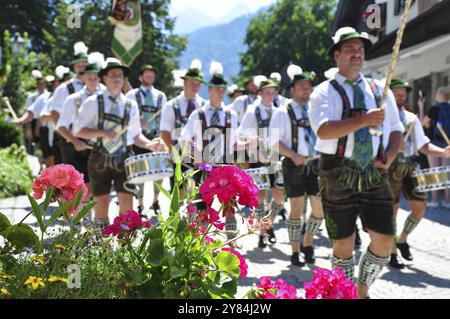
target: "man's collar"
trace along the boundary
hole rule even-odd
[[[337,72],[334,77],[334,81],[335,80],[341,85],[343,85],[347,79],[346,77],[342,75],[338,72]],[[365,78],[363,74],[361,73],[360,72],[359,79],[358,77],[357,81],[361,80],[365,81]]]

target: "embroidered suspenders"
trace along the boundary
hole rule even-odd
[[[226,159],[227,151],[230,145],[230,137],[228,133],[227,135],[227,129],[231,129],[231,114],[230,110],[226,110],[225,113],[225,126],[212,126],[208,127],[206,122],[206,118],[204,110],[200,109],[198,112],[199,118],[202,124],[202,139],[205,135],[204,134],[207,129],[210,128],[216,128],[221,130],[223,135],[225,136],[224,150],[223,157],[223,163],[226,163]],[[205,148],[209,143],[208,139],[203,139],[203,148]]]

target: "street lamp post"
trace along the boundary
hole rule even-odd
[[[14,55],[16,60],[18,55],[22,50],[25,43],[25,40],[21,37],[19,33],[16,32],[13,37],[10,38],[11,46],[11,50]]]

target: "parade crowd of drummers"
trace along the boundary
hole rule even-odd
[[[74,43],[74,54],[69,66],[57,66],[53,75],[44,75],[38,70],[33,70],[37,91],[29,95],[25,113],[15,121],[18,126],[33,125],[33,136],[39,137],[43,168],[62,163],[72,165],[83,174],[91,195],[96,203],[91,224],[99,230],[110,224],[109,206],[115,192],[121,214],[133,209],[142,212],[145,206],[159,213],[158,187],[153,187],[152,203],[144,203],[144,183],[151,181],[161,184],[168,177],[172,188],[174,180],[173,148],[184,155],[181,168],[184,173],[191,172],[206,164],[216,167],[222,165],[236,165],[251,175],[259,188],[258,205],[254,210],[242,206],[238,214],[254,215],[257,220],[268,219],[267,228],[262,230],[255,245],[261,249],[276,244],[277,238],[272,224],[279,215],[285,220],[286,227],[276,232],[287,231],[291,247],[291,264],[296,267],[315,263],[314,241],[324,229],[333,247],[331,267],[342,269],[347,277],[357,281],[359,297],[368,298],[370,287],[387,264],[395,268],[404,268],[403,259],[413,261],[408,240],[424,216],[427,207],[450,206],[450,191],[445,183],[450,163],[450,149],[447,135],[450,131],[450,88],[440,87],[435,97],[437,105],[424,114],[422,97],[418,104],[422,114],[418,116],[406,104],[411,88],[406,82],[394,78],[390,83],[386,101],[379,105],[386,82],[367,77],[360,72],[372,44],[367,35],[345,26],[336,32],[328,52],[337,65],[325,73],[326,81],[319,83],[316,74],[293,63],[287,67],[289,86],[281,88],[281,75],[276,72],[244,79],[238,85],[227,82],[221,62],[212,61],[205,76],[200,60],[194,60],[182,78],[183,90],[171,100],[154,86],[159,66],[139,65],[139,87],[132,89],[127,79],[131,70],[115,58],[105,58],[101,52],[90,52],[83,42]],[[409,204],[411,211],[404,224],[395,223],[401,192]],[[232,239],[239,234],[239,217],[225,215],[225,232]],[[360,245],[359,231],[368,232],[370,243],[357,262],[354,258],[354,245]],[[427,155],[430,168],[419,167],[419,154]],[[201,184],[204,172],[193,176],[191,183]],[[438,191],[445,189],[445,203],[440,204]],[[200,97],[199,92],[202,85],[207,87],[208,96]],[[197,203],[198,211],[207,208],[203,203]],[[356,261],[359,265],[358,277],[354,272]],[[133,197],[137,197],[138,207],[133,207]],[[309,201],[311,210],[304,209]]]

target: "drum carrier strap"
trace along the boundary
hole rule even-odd
[[[75,89],[73,83],[71,82],[67,82],[67,87],[69,94],[70,95],[74,93],[75,93]]]
[[[188,119],[191,114],[195,109],[195,107],[193,108],[191,107],[187,109],[186,116],[182,116],[181,114],[180,105],[180,98],[175,98],[173,102],[173,107],[175,115],[175,126],[176,128],[180,128],[185,125],[186,125]]]
[[[227,129],[231,129],[231,111],[226,109],[225,114],[225,126],[212,126],[208,127],[207,125],[205,113],[203,109],[199,109],[198,112],[199,118],[202,124],[202,138],[204,138],[204,134],[207,129],[212,127],[220,129],[225,137],[225,143],[223,153],[223,163],[226,163],[227,151],[227,150],[230,145],[230,137],[228,133],[227,135]],[[209,143],[208,139],[203,139],[203,148],[205,148]]]
[[[350,101],[345,91],[339,83],[335,80],[331,80],[330,83],[332,85],[342,98],[343,104],[342,121],[349,118],[361,116],[362,112],[359,110],[355,110],[351,108]],[[347,143],[348,136],[346,135],[338,140],[338,147],[336,155],[337,158],[343,158],[345,154]],[[374,80],[370,79],[369,83],[374,95],[376,103],[378,108],[380,108],[380,97],[378,88]],[[380,140],[378,152],[378,158],[382,159],[384,163],[386,160],[386,156],[385,151],[383,145],[383,136],[380,136]]]
[[[131,105],[131,101],[127,99],[125,106],[124,114],[123,118],[110,114],[105,114],[104,94],[102,94],[97,96],[98,106],[98,129],[103,131],[104,127],[104,120],[108,120],[122,125],[122,128],[129,124],[130,113]],[[98,137],[96,145],[95,151],[103,153],[106,152],[103,145],[103,139]],[[122,134],[122,141],[125,149],[127,148],[127,133]]]

